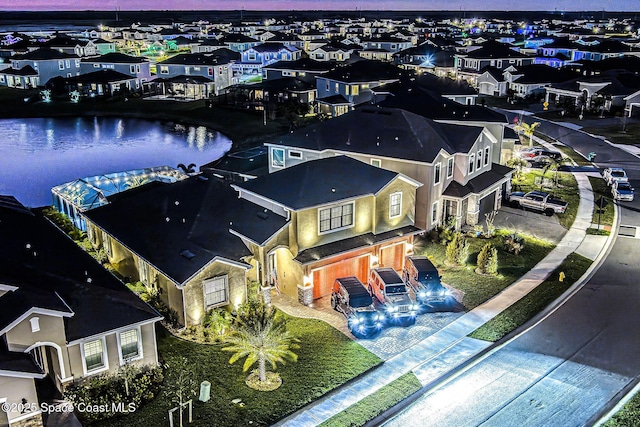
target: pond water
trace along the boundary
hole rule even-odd
[[[187,165],[194,163],[198,167],[219,158],[232,147],[232,141],[218,132],[202,127],[193,127],[136,119],[100,118],[36,118],[32,119],[0,119],[0,195],[12,195],[25,205],[33,207],[52,204],[51,188],[55,186],[75,179],[121,171],[165,165],[175,167],[180,163]]]

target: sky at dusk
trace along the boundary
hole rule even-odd
[[[506,0],[372,0],[365,1],[359,0],[94,0],[0,0],[0,10],[9,11],[78,10],[144,10],[322,10],[487,10],[513,11],[530,10],[561,11],[640,11],[640,0],[528,0],[524,1]]]

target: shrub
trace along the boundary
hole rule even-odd
[[[521,236],[514,232],[515,233],[510,234],[505,237],[504,244],[504,248],[507,252],[512,254],[517,255],[521,252],[525,245],[524,240]]]
[[[205,328],[205,332],[213,334],[218,338],[219,338],[226,334],[228,327],[230,326],[233,319],[232,315],[226,310],[222,308],[208,310],[203,320],[203,327]]]
[[[454,234],[452,239],[447,246],[446,251],[446,259],[452,264],[460,265],[464,265],[468,259],[469,253],[469,246],[467,241],[459,232]]]
[[[479,273],[484,274],[497,274],[497,250],[491,243],[486,243],[478,255],[477,260],[477,269]]]
[[[64,391],[64,397],[77,407],[81,403],[86,406],[101,405],[107,405],[110,409],[114,405],[120,404],[126,409],[131,402],[137,408],[153,399],[156,395],[163,380],[163,372],[159,367],[147,368],[142,368],[130,365],[125,365],[115,374],[111,373],[95,376],[70,386]],[[90,412],[86,411],[77,414],[85,424],[123,414],[116,411],[98,411]]]

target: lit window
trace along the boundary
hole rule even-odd
[[[348,204],[331,207],[332,208],[319,209],[319,227],[320,233],[328,232],[352,226],[353,224],[353,203],[348,203]]]
[[[272,167],[277,168],[284,168],[285,166],[284,153],[284,149],[278,148],[272,148],[271,152],[272,156]]]
[[[95,340],[90,342],[84,343],[84,357],[86,369],[88,371],[90,371],[104,367],[104,363],[103,344],[102,340]]]
[[[397,192],[390,195],[389,218],[393,218],[397,217],[401,215],[402,201],[402,192]]]
[[[434,184],[438,184],[440,183],[441,173],[441,163],[437,163],[435,166],[434,171]]]
[[[220,305],[228,302],[228,276],[224,275],[210,279],[204,281],[203,286],[204,287],[205,307],[208,308],[212,306]]]
[[[453,176],[454,168],[454,158],[452,157],[448,159],[447,164],[447,178],[451,178]]]
[[[120,348],[122,359],[126,361],[135,358],[139,356],[139,343],[138,332],[136,328],[131,330],[125,331],[120,333]]]
[[[381,160],[379,159],[371,159],[370,162],[371,165],[377,167],[381,168]]]
[[[488,165],[490,157],[489,156],[490,152],[490,148],[489,147],[485,147],[484,154],[484,164],[485,166]]]

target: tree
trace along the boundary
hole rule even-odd
[[[180,421],[179,426],[183,427],[183,408],[186,403],[195,396],[197,388],[197,383],[195,379],[195,374],[191,363],[184,357],[179,357],[167,364],[167,373],[165,377],[165,395],[170,399],[172,403],[177,405],[179,409]]]
[[[553,189],[555,190],[558,185],[558,171],[559,167],[566,163],[571,159],[564,157],[559,159],[555,159],[550,157],[549,162],[543,169],[542,182],[544,182],[544,178],[548,170],[554,171]]]
[[[196,164],[192,163],[187,166],[181,163],[180,162],[177,166],[177,168],[181,169],[185,174],[188,174],[195,173],[195,170]]]
[[[283,363],[297,360],[297,355],[291,350],[299,347],[296,339],[286,330],[286,321],[284,317],[276,315],[276,309],[259,302],[252,302],[246,304],[239,312],[235,321],[231,326],[231,331],[225,340],[231,346],[223,348],[224,351],[234,352],[229,361],[230,365],[242,358],[246,358],[243,367],[244,372],[248,371],[257,361],[258,365],[258,375],[260,383],[266,383],[267,379],[266,364],[270,363],[274,370],[277,363]]]
[[[446,259],[452,264],[459,265],[463,265],[465,264],[469,254],[469,246],[467,240],[463,237],[461,233],[457,232],[447,246],[446,251]]]
[[[516,130],[521,131],[527,136],[529,137],[529,146],[532,146],[533,144],[532,138],[534,134],[535,129],[540,125],[540,122],[535,122],[531,124],[527,124],[527,123],[523,121],[519,121],[519,122],[516,126]]]
[[[496,274],[498,265],[497,260],[497,250],[491,243],[486,243],[478,255],[477,262],[477,272],[481,274]]]

